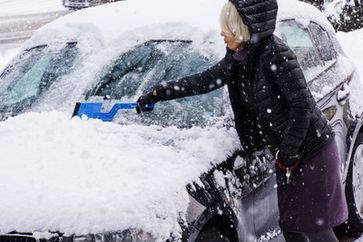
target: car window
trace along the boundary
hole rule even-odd
[[[339,71],[335,66],[337,56],[335,51],[331,40],[328,34],[322,27],[315,23],[311,22],[308,27],[313,38],[314,43],[319,52],[320,57],[322,65],[322,72],[324,71],[323,75],[320,76],[309,83],[309,87],[313,94],[315,98],[320,99],[326,94],[332,91],[344,82],[344,78],[338,77],[341,75],[337,75],[337,71]]]
[[[288,21],[284,21],[279,24],[278,28],[280,36],[287,45],[293,50],[304,73],[305,78],[308,82],[310,81],[319,74],[320,74],[323,68],[323,63],[316,48],[308,30],[300,25],[294,21],[290,20]]]
[[[309,28],[313,37],[313,40],[316,46],[319,51],[323,65],[327,67],[331,65],[335,60],[335,54],[334,50],[332,46],[332,42],[329,37],[326,31],[325,31],[318,25],[312,22],[309,24]]]
[[[45,46],[41,46],[25,51],[14,64],[8,67],[0,76],[0,82],[8,83],[5,89],[0,92],[0,107],[1,119],[11,115],[15,115],[30,107],[38,98],[56,79],[70,71],[73,65],[77,55],[76,43],[68,43],[63,49],[55,51]]]
[[[39,46],[28,50],[23,53],[14,61],[1,73],[0,78],[1,82],[0,83],[0,91],[3,92],[5,87],[10,83],[12,79],[17,79],[21,73],[26,72],[27,69],[30,69],[32,64],[34,60],[38,60],[39,56],[44,50],[45,46]],[[17,71],[13,70],[17,69]]]
[[[150,91],[152,87],[156,84],[178,79],[201,71],[206,69],[217,62],[217,59],[210,55],[211,51],[206,51],[206,53],[202,53],[192,46],[191,41],[170,41],[156,40],[144,43],[121,55],[116,60],[100,79],[95,87],[86,94],[86,100],[127,100],[136,101],[136,98],[145,91]],[[219,89],[207,94],[189,97],[166,102],[161,102],[157,104],[153,112],[143,113],[142,117],[130,114],[124,115],[129,121],[136,122],[141,122],[145,124],[156,124],[166,126],[174,125],[180,127],[189,127],[195,125],[204,126],[211,116],[214,117],[222,115],[222,102],[223,90]]]

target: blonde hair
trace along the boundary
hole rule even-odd
[[[244,43],[246,43],[250,38],[250,33],[247,26],[243,23],[242,19],[237,11],[235,7],[232,3],[228,1],[223,7],[221,11],[220,18],[220,20],[221,30],[224,35],[230,38],[234,38],[237,42]]]

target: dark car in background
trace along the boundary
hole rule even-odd
[[[35,33],[32,39],[26,43],[22,51],[0,75],[0,112],[2,120],[30,111],[59,110],[68,112],[70,116],[77,101],[103,101],[107,107],[118,101],[131,101],[157,83],[175,79],[201,71],[213,65],[224,55],[225,47],[219,35],[218,16],[219,10],[224,1],[195,0],[175,1],[164,7],[171,10],[178,6],[178,11],[171,14],[159,6],[163,1],[123,1],[99,12],[83,10],[61,18]],[[276,34],[291,47],[297,56],[313,96],[335,130],[341,161],[341,174],[349,207],[349,229],[344,232],[358,233],[363,231],[363,123],[361,98],[363,91],[357,71],[344,53],[336,38],[334,30],[322,13],[310,5],[291,0],[281,0]],[[190,201],[184,220],[179,221],[183,231],[183,241],[279,241],[278,212],[276,194],[275,159],[267,149],[255,153],[250,157],[242,157],[238,148],[186,186]],[[222,88],[207,94],[160,103],[154,111],[140,115],[132,113],[116,118],[115,122],[126,125],[135,123],[145,125],[175,126],[181,129],[187,129],[193,126],[205,127],[211,125],[233,128],[233,119],[226,89]],[[139,239],[130,228],[120,228],[120,231],[105,231],[95,234],[85,234],[63,235],[62,231],[52,231],[43,241],[155,241]],[[22,242],[35,241],[33,234],[40,231],[25,231],[19,227],[14,231],[6,231],[11,233],[0,235],[0,242]],[[55,41],[49,36],[62,36]]]
[[[84,8],[91,7],[107,3],[112,2],[119,1],[121,0],[62,0],[63,6],[68,8],[71,10],[75,10]]]

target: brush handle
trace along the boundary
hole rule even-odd
[[[101,112],[102,106],[103,103],[99,102],[97,103],[77,103],[76,106],[73,116],[77,116],[82,117],[82,115],[86,115],[89,118],[101,119],[103,121],[112,121],[118,110],[123,109],[135,109],[138,105],[138,103],[115,103],[109,112]]]

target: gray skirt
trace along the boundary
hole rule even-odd
[[[340,176],[339,168],[340,164],[337,146],[335,140],[328,142],[312,159],[302,161],[298,169],[291,176],[290,181],[287,185],[285,173],[278,168],[276,170],[278,189],[277,187],[280,218],[280,226],[283,231],[294,232],[315,232],[330,229],[344,222],[348,217],[348,212],[347,205]]]

